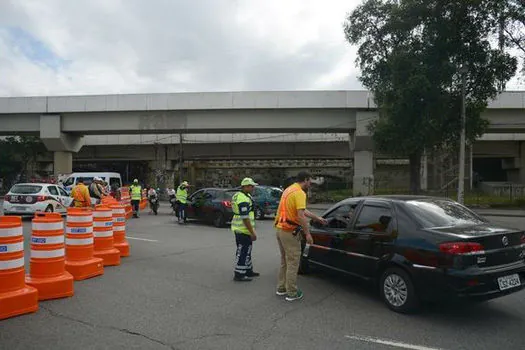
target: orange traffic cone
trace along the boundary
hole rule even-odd
[[[2,216],[0,219],[0,320],[15,316],[38,311],[38,291],[34,288],[26,285],[24,278],[25,274],[24,261],[24,243],[22,223],[21,217],[9,216]]]
[[[103,205],[98,205],[93,213],[94,245],[94,256],[104,259],[104,266],[111,266],[120,265],[120,251],[114,247],[112,210],[108,207]]]
[[[102,275],[104,273],[103,264],[103,259],[94,257],[93,222],[92,212],[90,209],[78,208],[68,208],[66,223],[66,270],[73,275],[75,280],[82,280]]]
[[[113,229],[114,247],[118,249],[121,257],[126,257],[130,256],[130,247],[128,242],[125,237],[126,227],[126,211],[124,207],[118,204],[109,205],[112,210],[113,220]]]
[[[68,297],[72,297],[74,293],[73,282],[73,276],[65,270],[64,224],[61,215],[57,213],[37,213],[32,221],[31,255],[30,264],[30,274],[26,276],[26,283],[38,289],[38,296],[39,300],[44,300]]]

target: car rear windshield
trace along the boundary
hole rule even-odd
[[[424,228],[444,227],[470,225],[475,225],[483,223],[483,220],[466,208],[452,201],[442,200],[435,199],[437,200],[415,200],[407,201],[406,204],[408,208],[419,222]]]
[[[10,192],[17,194],[35,194],[39,193],[42,189],[42,186],[36,185],[14,185]]]

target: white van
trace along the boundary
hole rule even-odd
[[[122,182],[121,177],[119,173],[101,172],[83,172],[81,173],[72,173],[62,184],[65,189],[70,193],[72,189],[77,183],[79,178],[82,178],[86,186],[90,185],[95,177],[99,177],[103,180],[108,184],[107,191],[113,193],[118,189],[122,187]]]

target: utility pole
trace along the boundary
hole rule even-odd
[[[183,155],[183,135],[181,132],[179,135],[179,178],[178,184],[182,183],[183,179],[183,160],[184,162]]]
[[[459,163],[458,186],[458,195],[457,201],[462,204],[464,203],[464,194],[465,172],[465,154],[466,132],[466,80],[467,68],[463,65],[460,69],[461,78],[462,82],[461,93],[461,119],[460,142]]]

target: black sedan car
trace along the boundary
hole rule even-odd
[[[306,274],[313,265],[324,267],[377,283],[381,297],[393,311],[406,313],[416,310],[421,301],[438,301],[453,297],[483,300],[500,297],[521,290],[525,281],[525,233],[521,230],[493,225],[467,208],[451,200],[431,197],[413,196],[371,196],[345,199],[326,211],[323,216],[329,223],[325,226],[312,222],[311,228],[314,244],[307,247],[303,242],[303,253],[299,271]]]
[[[232,220],[233,216],[231,200],[233,195],[237,191],[233,189],[215,188],[205,188],[197,191],[188,198],[188,205],[186,213],[188,219],[192,219],[210,223],[217,227],[223,227]]]

